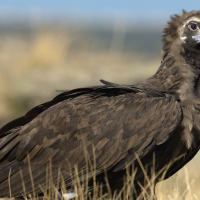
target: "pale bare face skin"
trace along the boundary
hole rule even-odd
[[[180,39],[185,43],[187,42],[192,43],[200,43],[200,18],[196,17],[191,17],[190,19],[186,21],[182,27],[180,27],[178,31],[180,35]]]

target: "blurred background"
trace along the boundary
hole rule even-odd
[[[200,0],[194,0],[189,1],[181,0],[170,0],[166,1],[154,0],[149,1],[145,0],[136,1],[122,0],[103,0],[99,1],[89,0],[75,0],[71,1],[57,0],[56,1],[50,0],[21,0],[15,1],[7,0],[5,1],[0,1],[0,127],[9,121],[24,114],[30,109],[35,106],[49,100],[59,93],[54,90],[63,89],[69,89],[100,84],[99,79],[103,79],[122,84],[133,84],[146,78],[154,74],[160,64],[161,54],[161,41],[162,31],[169,19],[169,16],[176,13],[180,14],[183,8],[188,11],[200,9]],[[167,199],[200,199],[200,192],[198,188],[200,181],[199,163],[200,156],[198,155],[191,163],[172,178],[164,182],[160,187],[160,198]]]

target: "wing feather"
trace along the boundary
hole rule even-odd
[[[31,164],[33,167],[36,184],[45,183],[41,174],[44,174],[44,167],[50,158],[54,169],[60,167],[67,171],[69,168],[69,163],[72,169],[76,165],[82,168],[86,167],[85,151],[92,161],[95,152],[97,170],[109,169],[113,168],[113,171],[118,171],[124,169],[127,163],[132,163],[136,160],[135,153],[141,158],[153,149],[158,145],[166,141],[177,127],[182,119],[182,111],[179,104],[175,98],[171,98],[170,95],[166,96],[158,92],[145,90],[141,96],[142,89],[125,86],[118,88],[120,86],[112,84],[103,88],[99,88],[93,93],[81,92],[81,90],[74,90],[74,93],[70,91],[55,98],[57,104],[50,103],[52,106],[45,108],[36,108],[37,115],[32,120],[21,127],[12,132],[11,128],[9,134],[4,131],[14,126],[14,122],[2,129],[2,135],[8,135],[6,139],[1,141],[0,148],[0,167],[6,166],[6,163],[15,166],[16,172],[11,173],[11,181],[16,191],[18,187],[17,184],[20,178],[19,168],[21,168],[25,177],[29,176],[27,167],[28,159],[27,154],[29,154]],[[6,182],[5,177],[0,179],[0,181],[5,184],[1,185],[0,189],[3,189]],[[30,178],[26,178],[26,186],[30,188]],[[26,115],[33,117],[34,109]],[[69,181],[69,176],[66,172],[65,179]],[[114,93],[118,90],[118,95],[109,95]],[[107,87],[110,87],[111,94]],[[69,97],[65,100],[65,95]],[[64,99],[62,102],[59,98]],[[94,89],[89,90],[94,92]]]
[[[42,158],[52,157],[58,161],[64,156],[68,157],[67,153],[63,153],[79,148],[83,139],[87,145],[94,144],[95,149],[100,149],[104,154],[99,156],[100,161],[104,160],[103,157],[105,157],[109,160],[115,152],[118,147],[123,153],[134,147],[138,146],[141,142],[145,148],[145,141],[147,141],[148,137],[154,137],[157,144],[162,143],[176,127],[181,118],[181,110],[178,102],[168,98],[155,98],[129,99],[122,98],[115,101],[111,98],[112,103],[110,105],[109,96],[105,102],[104,98],[95,99],[92,103],[83,104],[80,100],[73,99],[74,105],[72,102],[64,101],[56,106],[50,108],[42,113],[29,124],[18,131],[19,136],[15,138],[3,148],[0,154],[3,157],[17,144],[16,159],[19,161],[26,157],[27,153],[34,151],[36,144],[41,146],[40,154],[38,152],[33,161],[38,160],[38,162],[42,162]],[[70,112],[65,114],[67,115],[71,114],[69,123],[63,111],[66,107],[70,107]],[[86,111],[88,112],[86,119],[87,123],[83,120],[82,115],[85,115]],[[84,112],[77,112],[76,106],[83,111]],[[114,146],[117,147],[114,151],[109,150]],[[94,106],[99,108],[98,112],[95,111]],[[51,117],[57,113],[57,118]],[[88,111],[88,107],[93,108]],[[39,128],[40,121],[42,123]],[[75,165],[79,163],[71,163]],[[60,118],[59,113],[62,113]],[[51,152],[57,152],[55,154]]]

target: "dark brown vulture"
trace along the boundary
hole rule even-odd
[[[76,165],[84,181],[83,175],[87,167],[85,153],[87,149],[87,156],[93,163],[95,154],[96,166],[96,181],[102,183],[103,191],[106,186],[104,169],[107,171],[107,177],[112,192],[119,191],[123,186],[123,178],[126,174],[126,165],[133,166],[138,169],[134,179],[135,189],[138,195],[142,191],[140,186],[144,186],[144,174],[140,162],[144,165],[149,178],[151,174],[151,169],[155,160],[155,175],[167,167],[165,174],[161,173],[155,180],[155,183],[159,181],[161,175],[166,179],[178,171],[197,154],[200,146],[200,11],[185,12],[181,15],[174,15],[164,30],[161,65],[156,73],[146,80],[134,85],[120,85],[101,80],[104,85],[100,86],[81,88],[63,92],[52,100],[36,107],[23,116],[7,124],[0,129],[0,197],[10,196],[21,197],[25,188],[27,194],[38,194],[42,192],[42,188],[48,188],[46,172],[46,167],[51,159],[52,181],[57,187],[58,168],[68,189],[73,185],[73,179],[69,174],[74,172]],[[93,188],[93,183],[89,182],[89,187]],[[30,174],[29,161],[31,166],[32,175]],[[22,178],[24,185],[23,189]]]

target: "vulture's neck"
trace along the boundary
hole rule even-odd
[[[163,48],[164,50],[163,57],[160,68],[158,70],[153,76],[146,80],[138,84],[139,85],[153,88],[161,91],[168,92],[178,95],[181,100],[184,100],[189,98],[193,98],[200,95],[200,51],[195,51],[182,45],[183,44],[179,45],[178,42],[174,42],[167,48]]]

